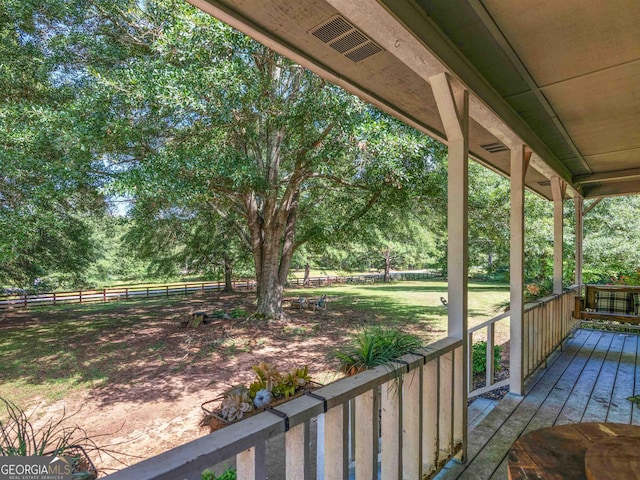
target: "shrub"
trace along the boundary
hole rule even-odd
[[[213,472],[207,469],[203,471],[201,476],[201,480],[236,480],[236,469],[229,468],[220,475],[221,476],[216,476]]]
[[[248,315],[246,310],[239,308],[234,308],[229,314],[232,319],[244,318]]]
[[[487,341],[481,341],[474,344],[473,343],[472,352],[473,374],[482,374],[486,373],[486,359]],[[494,363],[496,372],[502,367],[500,366],[502,347],[498,345],[494,345]]]
[[[394,329],[376,326],[365,328],[355,336],[351,344],[344,349],[338,349],[332,354],[339,360],[341,371],[348,375],[352,375],[366,369],[387,363],[392,360],[421,347],[422,343],[420,339],[414,335],[402,332]]]

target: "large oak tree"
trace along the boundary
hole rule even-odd
[[[83,60],[97,85],[92,110],[101,141],[95,146],[118,178],[113,191],[132,197],[138,210],[144,206],[147,230],[179,209],[195,217],[204,215],[235,226],[235,231],[251,251],[258,288],[258,313],[268,318],[281,316],[283,290],[294,252],[305,242],[328,243],[339,240],[359,225],[366,229],[366,218],[380,208],[399,205],[428,185],[422,181],[434,166],[434,142],[381,114],[342,90],[183,2],[119,2],[95,2],[83,27],[92,35],[81,39]]]

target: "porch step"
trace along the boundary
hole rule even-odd
[[[498,400],[492,400],[481,397],[477,397],[468,408],[468,432],[471,433],[476,427],[493,409],[499,402]]]

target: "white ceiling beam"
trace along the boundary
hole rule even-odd
[[[640,181],[626,181],[622,182],[611,182],[599,184],[591,187],[586,185],[582,188],[583,198],[601,197],[616,196],[640,194]]]
[[[603,183],[625,181],[632,180],[640,178],[640,168],[632,169],[595,173],[575,176],[573,180],[574,183],[582,185],[593,183]]]

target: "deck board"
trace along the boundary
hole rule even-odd
[[[587,364],[578,378],[576,383],[572,390],[568,400],[562,410],[556,424],[562,425],[572,423],[579,423],[583,416],[601,370],[605,358],[613,339],[613,335],[600,332],[594,332],[600,338],[594,350],[588,359]]]
[[[606,419],[607,422],[624,423],[631,423],[632,409],[632,403],[626,399],[633,395],[634,387],[636,365],[635,364],[638,339],[638,335],[630,334],[625,337],[624,345],[621,357],[609,408]]]
[[[555,425],[585,421],[603,421],[640,424],[640,408],[627,400],[630,395],[640,395],[640,370],[637,366],[640,344],[639,337],[635,334],[586,330],[578,330],[573,338],[566,340],[564,350],[551,359],[546,370],[541,371],[536,378],[528,382],[525,397],[507,395],[475,428],[469,436],[467,462],[463,464],[449,464],[447,469],[438,476],[437,480],[462,479],[485,480],[502,480],[507,478],[507,456],[512,444],[522,435],[530,431]]]
[[[621,355],[625,337],[622,335],[616,335],[613,340],[603,362],[600,373],[597,377],[595,385],[583,416],[580,422],[604,422],[608,413],[614,385],[620,362]]]
[[[589,335],[566,369],[526,428],[524,433],[534,430],[552,425],[557,421],[561,411],[570,397],[572,390],[577,378],[580,376],[586,365],[588,360],[597,344],[601,334],[598,332],[589,332]]]

